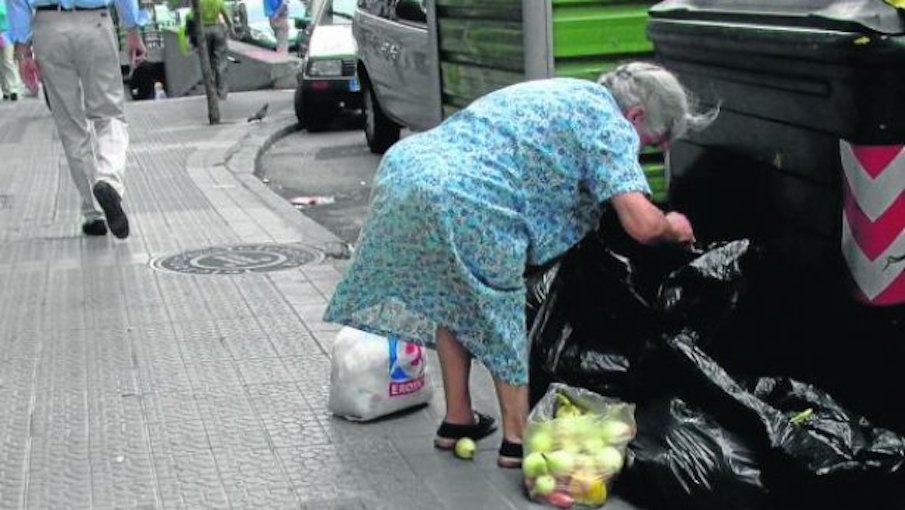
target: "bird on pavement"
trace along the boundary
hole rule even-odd
[[[248,118],[246,122],[260,121],[264,119],[267,114],[269,103],[265,103],[256,113]]]

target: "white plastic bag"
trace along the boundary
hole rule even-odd
[[[337,334],[333,346],[329,409],[333,414],[353,421],[367,421],[412,407],[425,404],[431,399],[433,390],[426,367],[423,349],[419,345],[405,342],[392,337],[386,338],[345,326]]]

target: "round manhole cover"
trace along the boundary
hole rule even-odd
[[[230,275],[257,272],[279,271],[321,261],[323,257],[322,253],[314,249],[296,245],[261,244],[212,247],[200,249],[154,259],[151,264],[155,269],[182,273],[207,275],[218,274]]]

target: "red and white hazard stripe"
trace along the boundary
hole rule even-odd
[[[875,146],[850,144],[843,140],[840,145],[843,172],[843,201],[842,250],[855,285],[858,298],[863,301],[875,305],[905,304],[905,145],[891,145]]]

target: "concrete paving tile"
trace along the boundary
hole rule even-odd
[[[242,385],[236,365],[232,360],[186,363],[184,366],[190,380],[192,389],[197,393],[209,393],[214,394],[231,393],[240,394]]]
[[[308,357],[323,354],[319,345],[300,318],[295,313],[284,315],[267,317],[258,319],[258,323],[265,331],[273,347],[281,357],[294,356]]]
[[[283,364],[282,360],[278,358],[265,358],[263,359],[250,359],[236,360],[235,363],[239,371],[242,380],[245,385],[290,382],[295,380],[286,369]]]
[[[158,283],[162,294],[166,296],[166,302],[169,319],[175,322],[189,322],[199,320],[211,320],[215,318],[209,311],[206,305],[206,296],[197,285],[194,277],[188,275],[160,272],[158,276]]]
[[[33,436],[29,453],[29,459],[26,500],[26,506],[37,508],[89,508],[91,499],[91,469],[89,457],[89,446],[84,427],[78,427],[71,424]]]
[[[43,345],[41,333],[33,331],[19,331],[8,329],[0,329],[0,362],[9,362],[16,360],[15,366],[19,366],[27,360],[34,360],[38,355]],[[0,386],[4,377],[3,372],[0,372]]]
[[[203,420],[180,420],[176,421],[151,423],[147,425],[150,447],[154,455],[173,453],[192,453],[207,452],[213,450]]]
[[[413,471],[421,474],[419,480],[440,501],[455,502],[450,508],[491,508],[498,509],[520,508],[514,505],[486,478],[485,474],[478,470],[473,462],[458,459],[449,452],[436,451],[418,455],[409,455],[404,458]]]
[[[430,431],[435,430],[438,424],[423,408],[418,408],[373,421],[365,422],[356,422],[328,414],[319,414],[320,420],[332,441],[338,444],[351,440],[355,441],[362,437],[371,437],[392,440],[396,443],[420,445],[419,448],[432,448],[433,434],[427,435]]]
[[[214,455],[231,508],[261,508],[265,506],[269,508],[298,508],[301,503],[274,451],[250,449],[240,445],[214,450]]]
[[[247,316],[239,319],[223,320],[218,321],[219,336],[233,360],[245,360],[265,358],[273,358],[278,356],[278,352],[272,343],[266,329],[258,318],[253,316]]]
[[[124,336],[130,343],[134,358],[133,363],[136,367],[155,362],[174,364],[183,363],[181,348],[172,324],[168,323],[155,323],[151,324],[142,324],[127,328]]]
[[[143,395],[150,393],[190,393],[193,388],[185,364],[181,361],[159,361],[151,358],[146,360],[140,360],[137,368],[140,388]]]
[[[326,304],[327,300],[313,284],[301,278],[295,279],[282,279],[271,277],[275,286],[288,304],[301,306],[310,305],[322,305]],[[288,270],[285,274],[291,274]]]
[[[224,361],[231,360],[232,356],[225,337],[221,332],[222,322],[206,320],[193,322],[172,324],[178,339],[178,348],[184,362],[189,363]]]
[[[278,278],[279,272],[267,274],[245,275],[234,280],[236,284],[252,313],[255,317],[264,317],[281,316],[293,313],[293,309],[273,281]]]
[[[269,450],[273,449],[274,442],[270,436],[261,416],[250,415],[242,416],[229,416],[224,413],[219,414],[205,414],[204,418],[205,428],[208,432],[209,441],[214,451],[239,447],[255,450]]]
[[[231,390],[214,393],[196,394],[196,401],[202,417],[211,435],[215,435],[222,430],[233,430],[265,432],[260,417],[253,408],[247,395],[241,390]]]
[[[154,453],[154,465],[163,505],[163,508],[208,508],[225,509],[230,507],[228,496],[212,452],[198,453]]]
[[[142,394],[141,400],[146,422],[151,423],[177,423],[183,421],[201,421],[201,415],[199,411],[199,404],[192,392],[166,392],[150,391]]]

